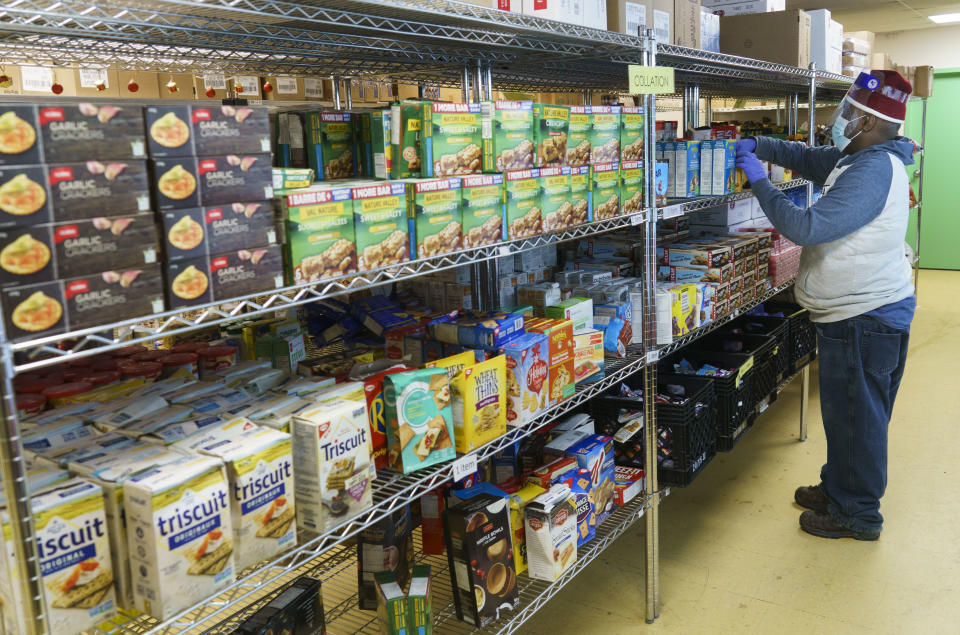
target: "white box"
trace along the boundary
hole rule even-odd
[[[842,70],[843,25],[835,20],[831,20],[827,39],[828,49],[825,71],[840,74]]]
[[[701,6],[701,41],[702,49],[706,51],[719,52],[720,26],[720,16],[714,13],[712,9]]]
[[[538,579],[553,582],[577,561],[577,518],[576,507],[570,488],[564,484],[557,484],[530,502],[524,510],[526,542],[528,555],[528,576],[533,579]]]
[[[523,0],[523,13],[535,17],[578,25],[584,25],[584,5],[583,0]]]
[[[607,30],[607,15],[606,0],[583,0],[583,26],[603,30]]]
[[[653,11],[653,27],[657,42],[667,44],[673,44],[673,34],[672,30],[673,26],[671,20],[672,11],[664,11],[654,8]]]
[[[736,224],[750,219],[753,213],[752,208],[755,199],[750,198],[734,201],[705,210],[692,213],[690,219],[690,225],[725,226]]]
[[[839,72],[839,70],[829,70],[832,68],[839,69],[840,59],[839,54],[834,61],[832,52],[842,50],[842,25],[831,19],[831,12],[827,9],[807,10],[811,18],[810,45],[810,61],[816,64],[817,69],[826,70],[830,72]],[[838,25],[840,29],[838,34],[834,25]]]
[[[700,194],[703,196],[709,196],[714,194],[713,187],[713,169],[714,163],[713,142],[709,140],[701,141],[700,172]]]
[[[785,0],[754,0],[735,2],[728,0],[702,0],[702,6],[708,7],[717,14],[730,16],[737,15],[781,11],[787,10]]]

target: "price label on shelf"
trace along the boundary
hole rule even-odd
[[[477,458],[475,454],[471,453],[460,458],[453,462],[452,469],[453,477],[454,481],[459,481],[476,472],[477,468]]]
[[[647,353],[647,364],[651,364],[656,363],[659,359],[659,350],[654,350]]]
[[[226,76],[222,74],[212,73],[205,73],[203,76],[204,89],[226,90],[227,88]]]
[[[499,252],[501,256],[507,256],[511,254],[511,247],[507,245],[504,245],[499,247]]]
[[[304,78],[304,88],[305,96],[311,98],[324,98],[323,84],[322,80],[314,78]]]
[[[645,513],[645,508],[641,507],[637,512],[637,517],[638,519],[642,519]]]
[[[22,87],[23,91],[42,92],[49,93],[53,82],[53,73],[52,69],[48,67],[28,66],[21,66],[21,77]]]
[[[295,94],[298,92],[297,85],[297,78],[293,77],[281,77],[277,77],[276,91],[278,95]]]
[[[631,216],[630,222],[632,226],[642,225],[644,221],[644,213],[639,213]]]
[[[679,203],[665,207],[662,211],[662,217],[664,220],[674,218],[683,215],[683,203]]]
[[[84,88],[96,88],[101,81],[108,89],[109,87],[107,71],[103,69],[83,68],[79,68],[80,86]]]

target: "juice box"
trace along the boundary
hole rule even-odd
[[[570,201],[573,206],[575,223],[579,224],[594,221],[593,198],[590,165],[583,166],[569,168],[571,173],[570,180],[571,188]]]
[[[618,162],[621,154],[620,150],[621,118],[621,106],[591,106],[591,127],[590,138],[591,148],[590,163],[594,164]]]
[[[536,167],[559,166],[564,164],[566,154],[570,117],[570,107],[564,106],[536,103],[533,106],[533,122],[536,148],[535,161]]]
[[[506,342],[499,350],[506,358],[506,384],[507,400],[506,419],[508,425],[518,427],[525,425],[539,415],[547,406],[546,386],[548,373],[549,351],[547,337],[540,333],[528,332]]]
[[[503,198],[503,174],[490,174],[488,175],[475,175],[464,177],[462,181],[463,219],[463,249],[498,243],[504,239],[503,230],[504,203]]]
[[[423,167],[422,175],[426,177],[437,177],[475,174],[482,172],[482,126],[481,103],[456,103],[426,102],[421,104],[421,135],[420,154]]]
[[[512,170],[532,168],[535,163],[535,144],[533,106],[532,101],[495,101],[483,103],[483,172],[502,172]]]
[[[358,271],[365,271],[402,263],[409,260],[409,246],[410,242],[408,230],[406,187],[404,183],[395,182],[350,188],[353,202],[353,216],[356,245]]]
[[[570,169],[566,167],[549,167],[540,169],[540,190],[539,205],[543,218],[542,227],[544,232],[548,232],[566,228],[574,225],[574,208],[570,201]]]
[[[619,162],[599,163],[593,165],[591,172],[593,207],[593,220],[602,220],[617,217],[620,213],[620,179]]]
[[[514,240],[540,234],[542,225],[542,214],[540,206],[540,169],[535,169],[508,172],[504,174],[504,192],[505,220],[507,227],[507,240]]]
[[[411,181],[407,183],[408,210],[413,216],[414,234],[413,238],[416,242],[416,253],[418,258],[424,258],[452,252],[460,249],[462,234],[462,181],[458,178],[443,178],[437,179]]]
[[[570,106],[570,113],[568,139],[564,165],[575,167],[589,164],[591,156],[591,144],[592,124],[591,120],[592,106]]]
[[[353,114],[346,112],[309,112],[306,116],[306,141],[309,166],[314,170],[318,180],[330,180],[356,177],[357,173],[357,157],[354,143]]]
[[[620,158],[621,162],[634,161],[642,161],[644,157],[644,107],[623,106],[621,119],[620,138],[621,153]]]
[[[640,212],[644,207],[644,182],[645,178],[642,161],[628,161],[620,164],[620,182],[621,216]]]
[[[286,239],[284,245],[284,268],[290,285],[354,273],[357,271],[353,207],[350,188],[312,188],[305,190],[288,193],[281,198]]]
[[[391,152],[389,177],[394,179],[417,178],[421,176],[422,166],[419,147],[420,143],[421,124],[420,101],[409,101],[392,105],[390,117]]]

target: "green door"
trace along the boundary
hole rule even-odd
[[[957,248],[957,241],[960,236],[960,216],[957,212],[954,191],[960,164],[960,146],[957,135],[951,132],[956,126],[956,106],[960,101],[960,69],[936,70],[933,96],[927,100],[927,111],[921,222],[920,227],[920,268],[960,270],[960,252]],[[922,102],[910,101],[904,133],[919,144],[921,138]],[[914,175],[919,169],[920,154],[917,154],[915,165],[907,167],[911,185],[919,195],[918,179]],[[912,211],[907,241],[915,246],[916,230],[916,211]]]

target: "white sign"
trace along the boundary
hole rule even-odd
[[[212,88],[215,90],[227,90],[227,85],[226,76],[222,74],[210,73],[205,73],[203,76],[204,90]]]
[[[103,69],[79,68],[80,86],[83,88],[97,88],[97,84],[102,82],[109,89],[108,76],[107,70]]]
[[[323,81],[315,78],[304,78],[304,91],[306,97],[315,98],[324,98],[323,87]]]
[[[631,225],[634,226],[641,225],[644,221],[644,212],[639,212],[641,213],[636,213],[631,215]]]
[[[459,481],[476,472],[477,468],[477,458],[475,453],[471,453],[460,458],[453,462],[452,466],[453,480],[455,481]]]
[[[684,204],[680,203],[663,208],[662,213],[662,217],[664,220],[681,216],[683,215],[683,208]]]
[[[242,88],[242,91],[238,90],[237,92],[242,95],[257,96],[259,95],[259,78],[256,76],[236,76],[234,79],[236,86]]]
[[[276,77],[276,91],[278,95],[291,94],[297,94],[298,90],[298,82],[296,77]]]
[[[49,67],[21,66],[21,74],[22,88],[25,91],[42,92],[49,92],[53,83],[53,70]]]

